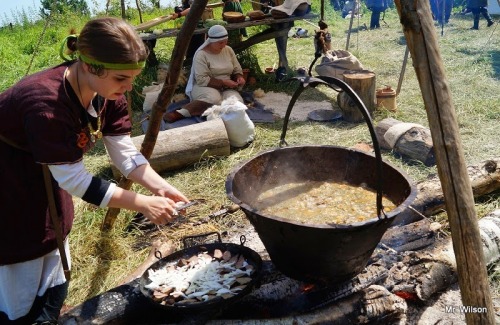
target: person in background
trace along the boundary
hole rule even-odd
[[[367,0],[366,3],[367,8],[372,12],[371,14],[370,25],[370,29],[376,29],[380,28],[380,14],[385,11],[388,7],[388,3],[387,0]]]
[[[193,63],[185,92],[191,101],[182,108],[176,111],[168,112],[164,115],[164,120],[170,124],[186,117],[197,116],[201,116],[206,109],[214,105],[219,105],[225,99],[231,96],[236,96],[240,102],[244,102],[238,90],[245,85],[245,81],[241,67],[232,48],[227,46],[228,38],[227,30],[222,25],[214,25],[208,31],[206,40],[196,52],[193,58]]]
[[[450,18],[453,5],[453,0],[430,0],[431,10],[433,15],[433,19],[442,25],[443,24],[448,24],[449,22],[449,18]]]
[[[345,1],[344,5],[342,8],[342,18],[352,17],[349,15],[358,15],[360,10],[360,5],[358,1],[359,0],[347,0],[349,1]]]
[[[222,11],[223,13],[228,12],[238,12],[244,15],[243,10],[241,4],[239,0],[224,0],[224,5]],[[240,28],[240,29],[232,31],[237,38],[237,41],[241,41],[241,37],[249,37],[245,28]]]
[[[205,38],[204,34],[194,34],[191,38],[188,48],[186,52],[186,58],[191,59],[196,51],[197,48],[203,44]],[[192,2],[192,0],[182,0],[182,6],[174,6],[174,13],[171,15],[174,20],[181,17],[185,17],[189,13]]]
[[[474,30],[478,30],[479,26],[480,14],[484,15],[483,16],[487,21],[487,27],[493,26],[494,22],[489,14],[488,10],[487,8],[488,4],[487,0],[468,0],[467,3],[467,8],[472,12],[474,21],[473,25],[470,29]]]
[[[165,224],[175,218],[177,202],[189,202],[186,196],[167,182],[153,170],[143,155],[137,150],[130,137],[132,127],[124,93],[132,90],[133,79],[141,73],[148,55],[147,49],[133,27],[121,19],[107,17],[89,20],[79,35],[69,35],[62,44],[61,55],[67,62],[28,76],[0,94],[0,177],[6,190],[0,191],[0,203],[3,209],[2,225],[0,229],[0,324],[56,324],[68,290],[68,285],[63,268],[61,254],[70,263],[68,236],[72,228],[74,217],[73,195],[99,207],[121,208],[140,212],[156,225]],[[90,174],[84,166],[83,155],[92,148],[101,138],[111,159],[123,175],[151,191],[153,195],[140,194],[118,187],[113,183]],[[56,204],[64,247],[58,247],[56,229],[50,216],[48,201],[52,194]],[[46,191],[43,171],[48,171],[53,194]],[[69,52],[62,52],[67,45]]]

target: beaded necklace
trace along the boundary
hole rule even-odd
[[[96,139],[101,139],[103,136],[101,129],[101,109],[98,110],[100,111],[96,111],[97,117],[97,128],[95,129],[93,128],[91,123],[89,122],[87,118],[87,125],[88,125],[91,137],[90,139],[94,144],[96,141]],[[78,95],[82,105],[84,104],[82,94],[80,87],[79,78],[79,70],[77,66],[76,71],[76,76],[77,86],[79,94]],[[98,106],[100,106],[100,98],[98,95]]]

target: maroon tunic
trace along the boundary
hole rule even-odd
[[[0,134],[22,147],[27,148],[29,152],[14,148],[0,140],[0,178],[2,182],[2,189],[0,193],[0,204],[2,211],[0,218],[0,265],[17,263],[40,257],[57,248],[57,244],[48,209],[47,196],[43,179],[41,164],[65,164],[78,162],[94,144],[90,141],[82,148],[85,136],[89,138],[88,120],[96,127],[96,119],[91,117],[81,105],[69,83],[64,78],[65,71],[71,62],[26,77],[0,95]],[[130,133],[131,125],[128,114],[126,101],[124,97],[114,101],[106,101],[102,110],[102,131],[104,135],[122,135]],[[63,231],[64,238],[69,234],[73,222],[74,210],[71,195],[59,187],[53,179],[57,208]]]

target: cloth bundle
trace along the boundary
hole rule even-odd
[[[347,71],[353,70],[354,71],[359,71],[364,70],[363,66],[359,60],[353,55],[349,52],[344,50],[330,50],[332,51],[327,51],[320,61],[322,62],[315,67],[315,71],[321,76],[334,77],[343,80],[343,74]]]
[[[221,105],[215,105],[207,109],[202,116],[206,116],[208,121],[217,118],[221,118],[225,125],[228,135],[230,145],[234,147],[242,147],[253,141],[255,136],[255,126],[246,113],[247,106],[236,99],[236,97],[232,96],[222,101]]]

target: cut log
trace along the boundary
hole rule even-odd
[[[419,250],[431,245],[435,242],[435,232],[440,228],[438,223],[431,223],[430,219],[424,219],[408,224],[409,225],[394,226],[388,229],[384,234],[381,240],[381,243],[398,252],[411,251]]]
[[[392,118],[388,118],[379,122],[375,128],[375,130],[379,144],[382,149],[392,150],[396,153],[400,154],[403,158],[417,160],[422,162],[427,166],[433,166],[436,162],[433,148],[433,144],[430,130],[420,125],[409,123],[405,123]]]
[[[163,131],[159,132],[155,147],[149,161],[153,169],[157,172],[172,170],[188,166],[198,162],[204,158],[216,156],[228,156],[230,153],[230,144],[227,132],[224,123],[221,118]],[[144,135],[131,138],[136,146],[139,150],[144,140]],[[113,174],[116,179],[121,175],[116,167],[112,165]]]
[[[376,105],[375,103],[376,85],[376,77],[374,72],[364,70],[359,71],[346,71],[343,75],[343,79],[356,93],[360,98],[366,107],[370,115],[372,115]],[[355,123],[364,121],[363,115],[358,107],[354,103],[350,97],[344,92],[340,92],[337,97],[337,102],[343,113],[343,119],[346,121]]]
[[[401,225],[408,224],[423,218],[422,215],[429,217],[445,210],[445,203],[440,180],[437,176],[417,184],[418,193],[416,198],[409,209],[406,209],[396,216],[392,225]],[[472,165],[467,168],[474,196],[475,198],[492,193],[500,188],[500,158],[494,158],[482,162],[477,165]]]

